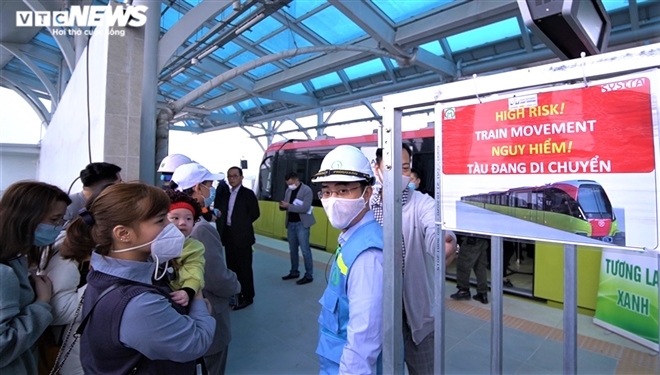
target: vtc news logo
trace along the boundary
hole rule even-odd
[[[147,19],[146,14],[148,7],[141,5],[136,6],[118,7],[106,6],[71,6],[69,11],[18,11],[16,14],[16,27],[69,27],[73,26],[84,27],[95,27],[103,25],[104,19],[108,20],[108,26],[130,27],[140,27],[144,25]]]

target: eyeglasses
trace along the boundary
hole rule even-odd
[[[240,177],[240,175],[236,174],[232,174],[234,175],[226,175],[228,176],[226,177],[231,179]]]
[[[350,196],[350,192],[357,189],[361,188],[361,186],[354,186],[356,187],[348,188],[343,188],[336,190],[322,190],[317,193],[319,199],[326,199],[331,197],[335,195],[340,198],[344,198]]]
[[[57,220],[47,220],[45,223],[45,224],[57,226],[61,226],[65,225],[68,221],[63,217]]]

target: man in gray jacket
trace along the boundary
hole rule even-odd
[[[435,226],[435,201],[430,196],[409,188],[412,153],[408,145],[403,145],[402,160],[402,191],[403,277],[403,319],[404,359],[411,375],[426,374],[433,374],[434,364],[434,327],[433,304],[435,280],[435,249],[436,245]],[[376,219],[382,225],[383,221],[382,182],[382,149],[377,149],[375,174],[381,184],[375,188],[370,203]],[[445,231],[445,257],[448,265],[455,259],[457,242],[455,234],[450,231]]]
[[[296,282],[299,285],[304,285],[313,281],[313,263],[309,240],[310,234],[310,227],[315,224],[315,220],[312,214],[312,191],[310,187],[302,183],[295,172],[290,172],[284,177],[288,188],[285,193],[284,200],[280,202],[279,209],[287,211],[286,215],[285,224],[287,228],[287,235],[289,244],[291,267],[289,274],[282,277],[283,280],[296,279],[300,276],[299,269],[299,262],[298,247],[302,251],[305,267],[305,275]]]

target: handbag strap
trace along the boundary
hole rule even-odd
[[[74,324],[82,310],[83,304],[87,291],[82,295],[75,313],[74,318],[68,329],[64,340],[61,346],[53,368],[48,375],[54,375],[58,373],[68,358],[75,344],[82,333],[90,317],[92,312],[100,300],[113,290],[120,286],[119,284],[113,284],[104,290],[99,296],[88,313],[83,320],[73,336],[72,342],[63,356],[63,351],[66,347],[69,339],[71,336],[71,332]]]
[[[121,285],[117,283],[110,286],[103,291],[99,296],[92,306],[90,310],[87,314],[83,319],[80,325],[76,331],[75,335],[81,336],[88,322],[95,307],[96,307],[100,300],[112,291]],[[84,292],[87,293],[88,289]]]

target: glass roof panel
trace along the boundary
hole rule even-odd
[[[609,12],[623,8],[628,8],[630,4],[630,0],[605,0],[607,1],[603,1],[604,8]],[[638,4],[646,2],[651,0],[637,0],[636,3]]]
[[[233,55],[242,49],[240,46],[235,43],[231,42],[229,42],[225,44],[225,45],[218,49],[213,52],[212,55],[216,56],[218,58],[222,61],[226,60],[229,56]]]
[[[282,91],[294,94],[300,94],[307,93],[306,89],[302,83],[298,83],[293,85],[282,88],[281,91]]]
[[[199,4],[202,0],[185,0],[185,2],[187,2],[189,4],[194,7],[195,6]]]
[[[239,66],[251,61],[252,61],[258,58],[258,56],[253,53],[249,51],[245,51],[230,60],[228,60],[228,63],[232,64],[234,66]]]
[[[299,18],[304,15],[308,13],[312,10],[326,3],[326,0],[297,0],[299,1],[294,1],[288,5],[290,6],[284,8],[285,12],[291,15],[295,18]]]
[[[264,48],[270,52],[275,53],[299,47],[305,47],[312,46],[312,44],[300,35],[288,29],[278,33],[272,37],[260,43],[260,46]],[[293,65],[310,57],[310,54],[305,54],[303,55],[299,55],[283,60],[287,63]]]
[[[241,35],[244,36],[253,42],[255,42],[261,39],[265,36],[269,34],[282,27],[282,24],[276,20],[270,17],[267,17],[248,29],[242,32]]]
[[[399,66],[399,64],[397,60],[389,58],[391,59],[389,59],[394,68],[398,68]]]
[[[385,71],[386,69],[380,58],[372,60],[358,64],[344,69],[344,71],[348,77],[348,78],[352,80],[357,79],[377,73]]]
[[[223,94],[224,93],[217,88],[215,88],[208,92],[208,95],[211,97],[216,97]]]
[[[163,83],[163,84],[159,86],[159,90],[163,92],[169,92],[174,90],[175,88],[174,86],[168,83]]]
[[[201,75],[202,73],[203,72],[199,69],[195,67],[192,66],[187,69],[191,72],[192,72],[197,75]]]
[[[308,41],[298,34],[292,31],[288,30],[284,30],[278,33],[271,37],[261,42],[259,45],[263,47],[269,51],[274,53],[298,47],[305,47],[313,45]]]
[[[59,49],[53,37],[49,34],[41,32],[39,32],[35,37],[35,39],[51,46]]]
[[[445,54],[444,53],[439,42],[437,40],[418,46],[438,56],[442,56]]]
[[[173,82],[174,81],[181,84],[185,83],[189,79],[185,74],[181,73],[172,78]]]
[[[253,69],[248,72],[248,74],[253,75],[256,79],[262,78],[267,75],[274,72],[279,71],[280,71],[280,69],[274,65],[269,63]]]
[[[202,27],[202,28],[194,33],[188,40],[189,43],[193,43],[200,39],[203,36],[208,33],[209,29],[205,27]]]
[[[453,2],[453,0],[410,0],[406,1],[396,0],[372,0],[372,2],[386,14],[390,19],[396,23],[425,12],[432,9],[440,7],[442,5]]]
[[[247,99],[237,104],[239,105],[241,109],[245,110],[249,109],[254,108],[256,107],[255,103],[250,99]]]
[[[336,8],[329,7],[321,11],[302,21],[303,24],[320,35],[325,40],[332,44],[341,44],[355,39],[366,34],[364,30],[354,23]]]
[[[32,60],[39,68],[45,72],[45,73],[56,74],[58,69],[52,65],[43,61],[33,57]]]
[[[175,10],[174,8],[170,7],[161,17],[161,27],[166,28],[164,29],[168,30],[177,22],[182,18],[182,14]]]
[[[275,101],[270,99],[264,98],[258,98],[258,99],[262,105],[265,105],[273,102]]]
[[[179,98],[183,97],[184,93],[183,91],[179,90],[175,90],[167,94],[170,96],[176,99],[180,99]]]
[[[458,51],[497,41],[513,36],[521,34],[518,22],[515,17],[501,21],[457,34],[446,38],[447,41],[452,51]]]
[[[227,114],[231,114],[236,113],[237,110],[236,109],[234,106],[228,106],[223,108],[222,107],[222,111]]]
[[[341,80],[339,76],[336,72],[331,72],[331,73],[311,79],[311,81],[315,89],[320,89],[331,86],[341,83]]]

